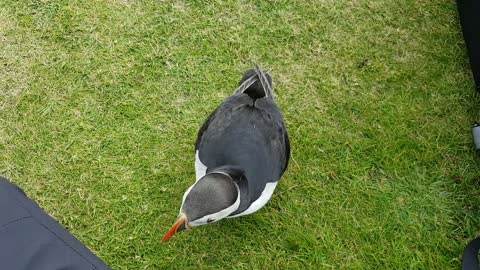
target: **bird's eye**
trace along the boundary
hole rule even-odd
[[[210,217],[207,221],[207,223],[211,223],[212,222],[216,220],[212,218],[211,219]]]

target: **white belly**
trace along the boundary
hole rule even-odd
[[[233,216],[229,216],[228,218],[238,217],[241,216],[251,214],[257,211],[263,207],[270,199],[275,189],[278,182],[273,182],[275,183],[267,183],[265,188],[264,190],[258,199],[253,202],[246,210],[240,213]]]

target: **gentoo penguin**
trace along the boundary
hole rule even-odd
[[[178,219],[161,241],[166,242],[177,232],[193,227],[219,221],[224,218],[231,218],[254,213],[264,206],[271,197],[277,184],[287,167],[290,155],[290,147],[286,128],[281,114],[274,100],[271,87],[272,81],[267,72],[262,70],[254,63],[255,68],[244,73],[239,86],[230,97],[226,98],[210,115],[199,129],[195,146],[195,160],[196,182],[185,191]]]

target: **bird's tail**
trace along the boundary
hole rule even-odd
[[[234,94],[240,93],[244,93],[248,94],[251,98],[255,99],[265,97],[273,99],[273,94],[271,84],[271,78],[267,73],[271,70],[262,71],[256,63],[253,63],[255,70],[248,70],[243,76],[239,86],[234,92]]]

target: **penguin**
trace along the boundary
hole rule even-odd
[[[214,110],[199,129],[195,146],[195,168],[196,182],[184,192],[179,215],[175,223],[163,238],[161,242],[166,242],[176,233],[192,227],[198,226],[220,221],[225,218],[232,218],[252,214],[262,208],[270,199],[278,183],[288,166],[290,155],[290,146],[286,127],[281,113],[274,100],[272,89],[272,79],[268,72],[260,69],[254,62],[254,68],[245,72],[240,80],[239,87]]]

